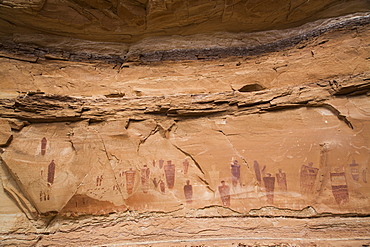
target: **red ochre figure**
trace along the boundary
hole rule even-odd
[[[232,183],[234,187],[236,187],[240,179],[240,165],[238,165],[238,161],[236,160],[234,160],[231,164]]]
[[[149,181],[150,171],[149,167],[146,166],[148,165],[144,165],[144,168],[141,169],[141,183],[143,187],[143,192],[146,193],[148,192],[149,186]]]
[[[133,192],[133,190],[135,182],[135,177],[136,171],[132,170],[132,168],[130,168],[130,170],[125,172],[126,176],[126,186],[127,192],[128,194],[132,194]]]
[[[316,179],[319,169],[314,167],[312,162],[311,162],[307,165],[302,165],[300,175],[300,186],[302,194],[312,194],[314,190],[314,187]]]
[[[192,203],[193,189],[191,184],[190,186],[190,180],[188,180],[187,179],[186,184],[184,187],[184,193],[186,200],[187,203]]]
[[[221,185],[218,187],[218,191],[219,191],[223,207],[224,206],[229,207],[230,205],[230,187],[224,183],[226,182],[225,181],[221,181]]]
[[[48,166],[48,176],[47,181],[49,186],[53,184],[54,183],[55,169],[55,164],[53,159],[50,164]]]
[[[46,152],[47,140],[44,136],[41,141],[41,155],[45,155]]]
[[[276,177],[277,181],[279,187],[282,192],[286,192],[287,190],[287,186],[286,173],[282,172],[282,169],[279,169],[279,173],[276,173]]]
[[[364,183],[367,183],[367,168],[365,168],[362,172],[362,178]]]
[[[96,181],[96,186],[101,186],[102,184],[103,179],[103,175],[99,175],[101,176],[97,176]]]
[[[165,174],[167,185],[169,189],[173,189],[175,181],[175,164],[172,164],[170,159],[168,162],[167,160],[167,165],[164,166]]]
[[[187,159],[185,159],[184,163],[183,161],[184,174],[187,174],[188,173],[189,163]]]
[[[160,189],[161,192],[164,193],[165,193],[165,184],[162,179],[159,183]]]
[[[48,192],[40,191],[40,202],[50,200],[50,196]]]
[[[256,177],[256,179],[259,183],[260,185],[261,181],[261,173],[259,165],[260,164],[256,161],[254,161],[254,169]]]
[[[352,179],[356,181],[359,181],[360,176],[359,165],[359,163],[358,165],[354,159],[350,165],[349,163],[351,173]]]
[[[155,188],[158,188],[158,184],[159,184],[157,180],[157,178],[153,178],[152,180]]]
[[[165,160],[161,159],[159,161],[159,168],[162,169],[163,167],[164,161]]]
[[[349,200],[349,196],[347,183],[346,176],[344,172],[333,172],[335,173],[330,173],[330,176],[332,188],[332,192],[335,199],[338,204],[341,205],[348,202]]]
[[[271,174],[267,172],[266,177],[263,177],[263,181],[265,186],[267,201],[271,204],[273,203],[274,197],[274,191],[275,181],[275,177],[271,177]]]

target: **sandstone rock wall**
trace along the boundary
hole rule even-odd
[[[300,25],[309,21],[369,10],[368,2],[364,0],[345,1],[341,0],[293,1],[286,0],[274,1],[232,0],[196,1],[188,0],[184,1],[176,0],[171,1],[159,0],[124,0],[120,1],[114,0],[105,1],[69,0],[65,1],[59,0],[27,0],[23,1],[1,1],[0,16],[2,20],[2,26],[1,31],[6,34],[16,34],[16,36],[23,34],[47,33],[98,41],[107,41],[132,42],[144,37],[163,35],[187,35],[222,31],[233,32],[245,32],[286,28]]]
[[[0,60],[0,117],[1,175],[0,236],[4,245],[26,246],[101,245],[125,245],[178,246],[211,244],[216,246],[297,245],[369,245],[370,183],[370,128],[369,13],[363,12],[310,23],[282,31],[261,31],[262,29],[290,27],[310,20],[357,11],[358,6],[369,6],[358,0],[334,12],[334,7],[342,6],[342,1],[307,1],[296,6],[282,0],[281,8],[267,17],[264,13],[276,5],[266,2],[249,6],[251,1],[193,3],[189,1],[136,1],[105,2],[99,1],[2,1],[0,11],[2,21],[24,15],[12,24],[17,26],[13,34],[4,24]],[[79,13],[76,18],[88,18],[87,32],[94,35],[129,31],[141,38],[166,29],[171,35],[176,26],[197,25],[184,39],[199,41],[197,48],[181,47],[177,36],[160,37],[152,36],[133,44],[119,43],[108,36],[96,42],[74,39],[75,46],[63,45],[57,51],[55,42],[47,45],[45,37],[55,40],[44,20],[56,21],[53,11],[62,10],[68,6]],[[248,33],[222,33],[207,41],[202,34],[195,35],[204,24],[212,31],[241,31],[221,29],[230,26],[229,20],[240,24],[239,28],[247,32],[252,19],[260,32],[248,34],[248,47],[238,41],[233,45],[213,45],[223,37],[230,41]],[[87,38],[77,31],[81,28],[71,23],[56,26],[55,32],[71,32],[66,36]],[[105,23],[111,27],[102,28],[103,18],[95,20],[101,14],[118,21]],[[36,43],[19,41],[15,38],[28,36],[41,38]],[[168,42],[163,46],[151,45],[154,39]],[[71,48],[89,46],[84,54]],[[117,31],[120,22],[126,23],[126,31]],[[251,20],[240,18],[248,11]],[[186,4],[187,11],[172,11],[175,7],[182,10]],[[108,44],[106,49],[96,50],[103,44]],[[43,33],[30,32],[29,26]],[[253,34],[260,39],[251,43]],[[162,17],[173,22],[159,22]],[[60,16],[69,21],[71,16]]]

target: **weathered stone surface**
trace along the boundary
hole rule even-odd
[[[5,119],[0,119],[0,147],[2,147],[7,146],[10,142],[12,138],[12,135],[11,128],[8,121]]]
[[[317,98],[318,93],[314,95],[314,101],[305,98],[295,103],[295,96],[284,92],[282,97],[272,95],[261,104],[257,103],[249,107],[242,103],[240,109],[233,107],[217,114],[204,103],[194,112],[191,107],[195,102],[186,107],[186,103],[182,101],[183,110],[169,111],[167,116],[176,120],[171,123],[162,123],[164,117],[150,119],[152,114],[145,114],[144,109],[125,116],[126,120],[115,120],[92,123],[85,121],[73,123],[51,123],[31,125],[14,134],[14,140],[2,155],[5,164],[17,178],[39,212],[61,211],[64,205],[75,195],[82,195],[103,202],[94,213],[114,210],[111,204],[105,205],[105,200],[120,207],[143,211],[170,211],[177,210],[185,205],[184,186],[189,179],[194,188],[191,207],[201,208],[222,203],[218,189],[221,181],[228,181],[231,198],[226,205],[239,212],[246,213],[251,209],[271,205],[281,208],[301,209],[310,205],[320,212],[351,213],[369,213],[369,201],[367,177],[368,118],[368,96],[343,99],[331,99],[329,92],[324,99]],[[286,178],[282,185],[274,182],[274,198],[267,197],[263,183],[264,174],[270,173],[272,177],[279,176],[281,168]],[[336,172],[343,175],[344,195],[337,195],[332,187],[334,182],[329,179]],[[313,162],[316,172],[309,188],[302,182],[306,179],[302,170],[309,162]],[[230,171],[230,162],[238,161],[234,176]],[[43,113],[34,107],[38,122],[43,121]],[[75,203],[77,213],[84,198]],[[257,176],[255,168],[256,160],[260,165]],[[119,109],[125,108],[116,103],[109,103]],[[294,128],[286,127],[286,122],[294,123]],[[278,110],[291,109],[289,115]],[[140,117],[140,121],[128,119],[132,116]],[[336,109],[340,105],[345,105],[345,109]],[[164,189],[161,188],[160,182],[164,182]],[[42,98],[31,102],[42,102]],[[193,119],[198,113],[201,118]],[[254,97],[264,98],[263,94]],[[171,175],[176,178],[171,182]],[[47,122],[53,120],[46,117]],[[312,93],[316,90],[306,90]]]
[[[0,168],[0,236],[2,245],[17,246],[87,246],[96,245],[167,246],[304,246],[319,245],[344,246],[369,245],[370,186],[369,177],[370,122],[369,17],[368,1],[305,1],[295,3],[288,1],[196,1],[2,1],[0,5],[1,30],[0,63]]]
[[[369,29],[367,25],[324,34],[316,39],[304,42],[294,48],[266,55],[250,57],[237,57],[213,61],[193,61],[140,64],[136,63],[127,63],[122,66],[110,64],[73,62],[54,60],[40,60],[36,63],[28,63],[13,59],[1,58],[0,70],[2,75],[1,92],[2,98],[13,98],[17,95],[17,91],[30,94],[41,93],[74,96],[88,96],[101,97],[112,94],[120,95],[124,93],[124,97],[145,96],[158,96],[180,94],[213,93],[225,92],[242,89],[246,85],[257,84],[265,88],[275,88],[334,80],[344,76],[361,74],[368,70],[369,52],[366,42],[369,38]]]
[[[280,217],[272,218],[216,217],[208,218],[180,217],[167,216],[162,214],[140,215],[129,213],[118,215],[110,215],[98,217],[81,218],[77,220],[72,220],[65,218],[61,218],[54,220],[60,230],[54,233],[55,229],[50,228],[51,234],[31,234],[23,235],[14,233],[0,236],[3,243],[10,244],[14,243],[19,246],[26,246],[30,244],[35,244],[39,246],[48,245],[65,246],[67,242],[69,246],[115,245],[130,246],[207,246],[287,246],[291,245],[304,246],[360,246],[369,244],[368,235],[369,224],[368,219],[359,217],[342,218],[338,217],[329,217],[305,219],[284,218]],[[218,215],[217,209],[208,211],[208,215]]]
[[[302,24],[306,22],[327,17],[333,17],[361,11],[369,11],[369,3],[364,0],[357,0],[349,2],[339,0],[321,1],[298,1],[294,2],[286,0],[274,1],[253,1],[249,0],[235,1],[218,0],[214,1],[183,1],[177,0],[168,2],[163,0],[137,1],[133,0],[113,1],[78,1],[70,0],[66,1],[54,0],[38,1],[1,1],[0,16],[2,20],[2,26],[1,31],[6,34],[39,33],[46,33],[83,38],[98,41],[137,41],[138,37],[146,37],[156,35],[187,35],[208,32],[227,31],[231,32],[268,30],[286,28]],[[39,30],[37,32],[29,30]]]

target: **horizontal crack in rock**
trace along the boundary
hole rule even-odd
[[[153,115],[159,119],[168,117],[176,119],[197,118],[207,116],[240,115],[254,114],[303,107],[322,107],[329,108],[350,127],[352,126],[343,115],[328,105],[326,101],[336,97],[352,97],[357,95],[368,94],[370,90],[370,81],[362,75],[346,79],[336,90],[330,84],[318,86],[314,84],[309,85],[266,90],[255,92],[229,92],[209,94],[168,96],[160,97],[118,98],[102,98],[97,100],[86,97],[81,98],[57,95],[35,94],[20,96],[14,99],[0,99],[0,117],[21,119],[31,122],[52,122],[89,120],[92,122],[126,118],[137,119],[146,119]],[[195,96],[208,97],[207,102],[194,100]],[[225,102],[217,105],[213,102]]]

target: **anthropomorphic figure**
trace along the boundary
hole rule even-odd
[[[44,136],[41,141],[41,155],[45,155],[46,153],[47,140]]]
[[[224,206],[229,207],[230,205],[230,187],[227,185],[226,185],[225,181],[221,181],[221,184],[218,188],[218,192],[219,191],[223,207]]]
[[[282,169],[279,169],[279,173],[276,173],[276,177],[277,181],[279,187],[282,192],[286,192],[287,190],[287,186],[286,173],[282,172]]]
[[[235,160],[231,163],[231,167],[232,183],[235,188],[239,182],[240,178],[240,168],[241,166],[239,165],[237,160]]]
[[[163,167],[164,161],[165,160],[161,159],[159,161],[159,168],[162,169]]]
[[[167,160],[167,165],[164,166],[165,175],[168,188],[171,189],[173,189],[175,182],[175,164],[172,164],[172,162],[170,159],[168,162]]]
[[[159,184],[160,190],[162,193],[165,193],[165,182],[164,184],[163,180],[160,180]]]
[[[307,165],[302,165],[300,173],[300,186],[302,194],[307,195],[313,194],[314,190],[314,186],[316,181],[316,179],[319,169],[314,167],[312,162],[311,162]]]
[[[48,166],[48,177],[47,181],[49,186],[50,186],[54,183],[55,173],[55,166],[56,166],[54,162],[54,160],[52,160],[50,164]]]
[[[190,180],[188,180],[187,179],[186,184],[184,187],[184,193],[186,200],[187,203],[192,203],[193,191],[192,185],[190,185]]]
[[[185,161],[183,163],[183,169],[185,170],[183,170],[185,175],[188,173],[189,163],[187,159],[185,159]]]
[[[365,168],[362,172],[362,178],[364,183],[367,183],[367,170],[369,169]]]
[[[351,164],[349,164],[351,175],[353,180],[355,181],[359,181],[360,176],[360,172],[359,165],[354,159]]]
[[[274,191],[275,181],[275,177],[272,177],[270,173],[267,173],[266,176],[263,177],[263,181],[265,186],[267,201],[271,204],[273,203],[274,199]]]
[[[127,192],[128,194],[132,194],[133,192],[133,190],[135,182],[135,177],[136,171],[132,170],[132,168],[130,168],[129,171],[127,171],[125,172],[126,176],[126,186]]]
[[[145,166],[141,169],[141,183],[143,188],[143,192],[146,193],[148,192],[149,186],[149,182],[150,170],[148,166],[147,165],[143,165]]]
[[[254,161],[254,168],[256,179],[259,184],[261,184],[262,179],[261,178],[261,173],[259,163],[256,161]]]
[[[347,183],[346,176],[345,172],[340,172],[339,169],[336,169],[336,172],[332,172],[330,173],[330,177],[332,188],[332,192],[336,202],[340,205],[347,203],[349,200],[349,195]]]

